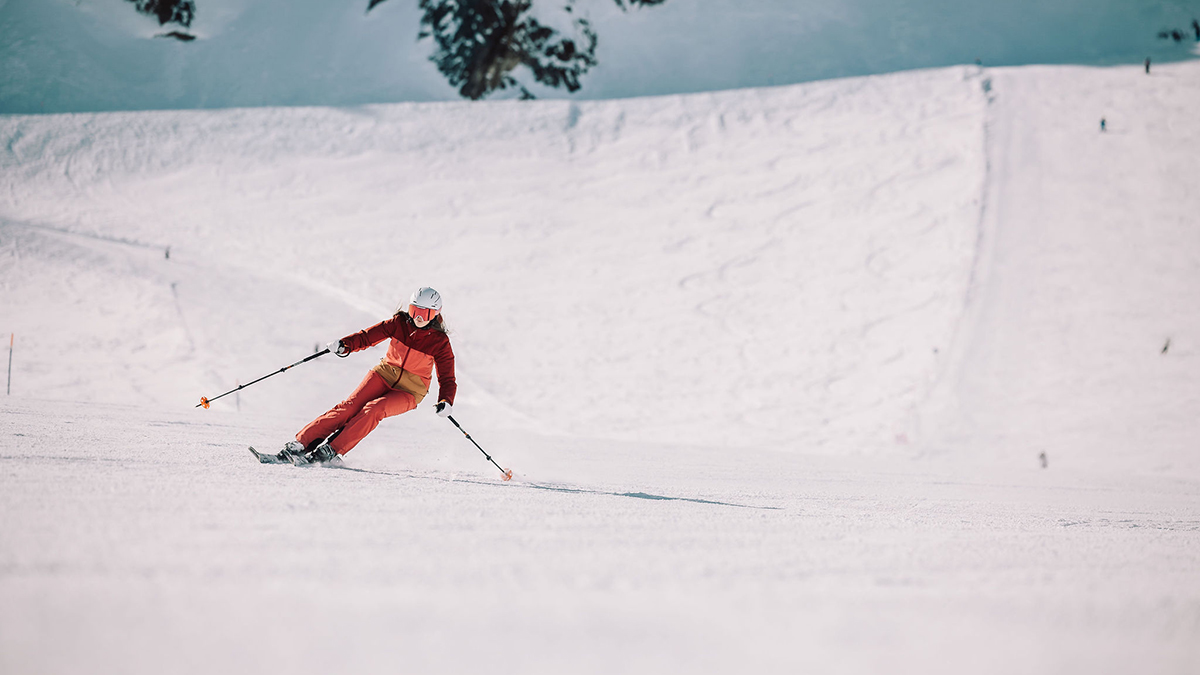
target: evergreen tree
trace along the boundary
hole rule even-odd
[[[595,56],[597,37],[586,18],[575,16],[571,0],[564,0],[560,14],[548,21],[544,1],[541,14],[534,7],[534,0],[420,0],[419,7],[423,12],[419,39],[431,38],[436,46],[431,59],[463,97],[477,100],[495,91],[516,88],[524,99],[534,97],[514,74],[521,65],[528,69],[534,80],[547,86],[575,92],[581,87],[580,79],[597,62]],[[662,4],[666,0],[614,0],[622,10]],[[386,0],[368,0],[368,12]]]
[[[161,25],[168,23],[177,23],[183,26],[188,27],[194,18],[195,12],[195,5],[193,0],[127,0],[134,3],[138,12],[156,17]]]
[[[527,67],[536,81],[551,87],[577,91],[580,87],[580,79],[595,63],[596,35],[585,18],[567,16],[572,35],[566,36],[539,20],[532,10],[532,0],[421,0],[419,6],[424,12],[419,39],[432,38],[436,48],[431,59],[463,97],[477,100],[494,91],[515,87],[520,90],[523,98],[532,98],[532,94],[512,73],[520,66]],[[572,9],[568,4],[562,11],[571,16]]]

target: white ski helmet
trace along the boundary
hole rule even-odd
[[[408,304],[416,307],[426,309],[431,309],[440,312],[442,305],[442,300],[440,294],[434,289],[430,287],[422,287],[413,292]]]

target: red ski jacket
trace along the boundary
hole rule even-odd
[[[453,404],[457,388],[454,371],[454,356],[447,334],[431,327],[418,328],[407,313],[400,313],[393,317],[342,339],[342,343],[352,352],[361,350],[375,345],[387,338],[392,338],[387,354],[373,370],[381,376],[391,388],[411,392],[418,405],[428,392],[433,369],[436,365],[440,400]]]

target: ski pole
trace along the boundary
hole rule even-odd
[[[506,470],[501,467],[492,458],[461,426],[451,415],[447,417],[464,435],[470,441],[483,453],[487,460],[497,467],[502,473],[504,482],[512,479],[512,475],[511,469]]]
[[[330,349],[327,348],[322,351],[313,354],[297,362],[243,385],[240,385],[234,389],[226,392],[210,399],[202,396],[200,402],[196,407],[202,407],[208,410],[211,402],[250,386],[270,377],[284,372],[294,367],[312,360],[330,352]]]

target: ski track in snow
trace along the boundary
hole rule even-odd
[[[1177,64],[1146,78],[1133,68],[947,69],[762,90],[623,101],[457,104],[0,118],[0,333],[16,332],[13,391],[0,409],[0,672],[684,672],[1194,672],[1200,655],[1200,467],[1195,456],[1199,262],[1195,64]],[[354,387],[378,354],[318,359],[197,411],[195,402],[271,372],[385,316],[420,283],[443,291],[461,371],[456,417],[515,479],[506,484],[468,441],[425,407],[382,425],[336,471],[255,464],[245,445],[271,450]]]
[[[662,501],[677,501],[742,508],[765,509],[777,509],[781,507],[740,504],[703,499],[636,492],[617,492],[598,490],[563,484],[537,483],[518,481],[511,484],[532,489],[566,493],[602,495]],[[411,472],[398,473],[341,466],[333,468],[377,475],[386,476],[413,477],[419,475]],[[491,485],[495,482],[486,482],[481,480],[458,478],[435,478],[437,480],[444,480],[450,482],[460,482]],[[430,476],[421,476],[426,478]]]

